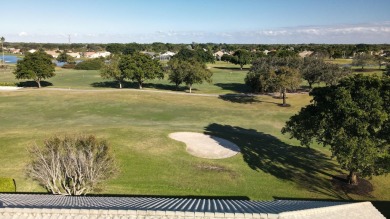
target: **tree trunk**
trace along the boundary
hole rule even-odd
[[[283,88],[282,91],[283,105],[284,106],[286,106],[286,88]]]
[[[240,65],[240,70],[244,69],[243,68],[243,65]]]
[[[358,184],[356,172],[354,171],[350,171],[350,172],[347,179],[348,179],[348,183],[352,185],[356,185]]]
[[[139,82],[139,89],[142,89],[142,82]]]
[[[192,93],[192,85],[189,85],[189,92]]]
[[[309,83],[309,89],[312,90],[312,83],[311,82],[307,82]]]
[[[41,84],[39,79],[37,80],[36,81],[36,82],[38,86],[38,88],[41,88]]]
[[[119,81],[119,89],[122,89],[122,83],[123,82]]]

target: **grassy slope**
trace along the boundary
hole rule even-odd
[[[23,168],[27,159],[26,147],[34,142],[41,143],[43,139],[54,134],[85,132],[109,139],[121,166],[122,171],[118,177],[108,182],[103,189],[103,193],[168,195],[196,195],[245,196],[254,199],[271,199],[275,197],[310,198],[365,198],[356,196],[348,196],[332,190],[329,181],[331,175],[339,173],[338,165],[328,158],[328,150],[314,145],[312,149],[297,147],[297,142],[280,135],[280,129],[288,118],[309,102],[310,98],[306,95],[290,95],[288,102],[292,104],[292,108],[282,108],[276,105],[281,101],[268,96],[262,96],[251,99],[225,99],[217,97],[186,96],[170,94],[135,92],[130,90],[102,92],[58,91],[27,89],[22,91],[12,92],[0,92],[0,150],[0,177],[11,177],[16,179],[17,191],[44,191],[41,187],[25,178]],[[242,153],[232,158],[221,160],[207,160],[193,157],[186,153],[184,144],[170,139],[166,135],[176,131],[190,131],[205,132],[231,140],[241,147]],[[245,72],[230,68],[236,66],[221,66],[229,69],[214,69],[214,83],[219,85],[201,85],[196,92],[203,93],[221,93],[240,92]],[[91,71],[85,72],[84,79],[79,72],[64,70],[63,75],[50,80],[56,87],[91,88],[89,84],[100,81],[97,72]],[[379,200],[386,200],[390,197],[388,177],[374,177],[372,181],[375,188],[373,195]]]

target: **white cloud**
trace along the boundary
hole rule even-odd
[[[21,37],[29,35],[25,32],[21,32],[17,35]]]
[[[213,32],[197,31],[158,31],[147,33],[72,33],[72,42],[79,43],[127,43],[131,42],[144,43],[158,42],[181,43],[201,42],[228,43],[252,43],[256,44],[279,43],[351,43],[390,43],[390,21],[386,22],[365,24],[322,26],[304,26],[280,28],[267,29],[247,31],[217,31]],[[10,34],[8,38],[10,42],[51,42],[64,43],[68,42],[68,34],[61,33],[55,34],[31,33],[21,32],[18,34]]]

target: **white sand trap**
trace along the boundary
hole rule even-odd
[[[21,87],[7,86],[0,86],[0,90],[5,91],[11,91],[21,89]]]
[[[200,133],[190,132],[176,132],[169,134],[169,137],[175,140],[183,142],[187,145],[187,152],[194,156],[202,158],[215,159],[221,159],[231,157],[235,155],[240,152],[239,147],[235,144],[225,139],[204,134]]]

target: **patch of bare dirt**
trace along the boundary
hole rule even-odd
[[[227,168],[223,166],[212,164],[202,163],[194,166],[197,169],[203,171],[209,171],[223,173],[228,173],[232,179],[238,177],[238,174],[232,170]]]
[[[371,198],[375,197],[370,193],[373,191],[373,186],[368,180],[358,177],[358,183],[359,184],[355,185],[348,184],[347,175],[343,174],[345,175],[342,175],[334,176],[331,180],[333,187],[338,191],[340,191],[348,195],[349,194],[353,194]]]

